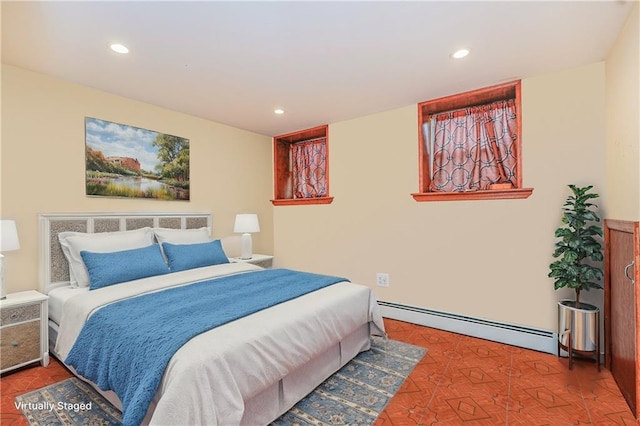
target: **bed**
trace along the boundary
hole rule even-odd
[[[156,213],[86,214],[40,214],[42,290],[49,295],[49,329],[50,351],[61,361],[70,361],[71,370],[94,387],[119,409],[125,407],[123,418],[125,424],[181,424],[258,425],[272,422],[360,352],[369,349],[371,335],[384,335],[384,327],[374,295],[368,287],[352,283],[340,278],[283,269],[268,270],[246,263],[221,262],[212,264],[197,264],[198,252],[191,251],[206,246],[222,247],[223,243],[210,241],[212,215],[205,213]],[[137,333],[150,340],[148,351],[136,352],[135,362],[150,362],[150,368],[129,368],[135,372],[157,369],[158,358],[168,358],[153,392],[141,406],[136,398],[129,398],[139,382],[148,383],[131,373],[120,374],[124,369],[111,357],[123,343],[111,336]],[[143,265],[141,275],[118,277],[120,268],[103,268],[106,262],[118,263],[150,248],[117,249],[123,235],[148,233],[153,231],[154,249],[165,247],[178,251],[161,250],[162,260],[172,266],[169,272],[143,276],[155,268],[143,262],[130,262]],[[81,250],[90,283],[108,283],[91,289],[76,274],[78,266],[65,245],[77,236],[91,246],[94,237],[105,240],[114,237],[115,245],[100,243],[101,250]],[[156,340],[178,340],[173,319],[185,313],[190,320],[175,320],[177,324],[213,321],[221,325],[207,331],[194,330],[170,355],[156,349]],[[113,326],[118,331],[94,337],[100,345],[86,340],[88,336]],[[291,289],[277,296],[260,286]],[[125,318],[130,311],[136,319],[117,325],[117,318]],[[115,370],[119,381],[105,377],[109,370]],[[112,383],[120,395],[106,388],[105,383]],[[147,322],[154,332],[141,332]],[[283,285],[273,280],[288,280],[292,285]],[[234,318],[246,309],[246,316]]]

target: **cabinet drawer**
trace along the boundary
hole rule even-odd
[[[5,327],[0,330],[0,371],[12,366],[23,363],[40,359],[41,355],[40,349],[40,321],[34,321],[18,325]]]
[[[40,312],[41,308],[40,304],[34,304],[26,306],[20,306],[9,308],[3,309],[1,313],[1,320],[0,325],[4,326],[30,320],[38,319],[40,316]]]

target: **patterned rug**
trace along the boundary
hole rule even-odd
[[[16,407],[21,410],[30,425],[44,426],[63,425],[99,425],[103,426],[122,425],[121,412],[113,406],[90,386],[81,380],[74,377],[19,396],[15,398]]]
[[[272,423],[273,426],[296,425],[300,426],[329,424],[334,425],[369,425],[373,423],[410,373],[427,351],[423,348],[395,341],[373,337],[371,349],[361,353],[295,405],[291,410]],[[23,413],[31,426],[68,425],[99,425],[108,426],[121,424],[121,413],[88,385],[77,378],[71,378],[20,396],[16,397],[16,405]]]

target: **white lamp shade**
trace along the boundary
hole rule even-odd
[[[0,220],[0,299],[6,299],[6,284],[4,278],[4,257],[1,252],[17,250],[20,248],[15,220]]]
[[[20,248],[16,225],[14,220],[0,220],[0,252],[16,250]]]
[[[234,232],[239,233],[253,233],[260,232],[260,229],[257,214],[237,214],[235,219]]]

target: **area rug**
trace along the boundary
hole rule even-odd
[[[372,425],[379,415],[426,352],[424,348],[396,341],[373,337],[371,349],[358,355],[299,402],[290,410],[274,422],[272,426],[297,425],[295,426],[320,425]]]
[[[17,408],[21,410],[30,425],[46,426],[61,425],[94,425],[109,426],[122,425],[121,412],[95,391],[92,387],[81,380],[74,377],[16,397],[15,402]]]
[[[373,337],[371,349],[361,353],[295,405],[291,410],[272,423],[273,426],[296,425],[300,426],[329,424],[334,425],[369,425],[373,423],[410,373],[427,351],[423,348],[396,341]],[[15,402],[31,426],[68,425],[101,425],[108,426],[121,424],[121,413],[88,385],[77,378],[70,378],[55,384],[16,397]]]

